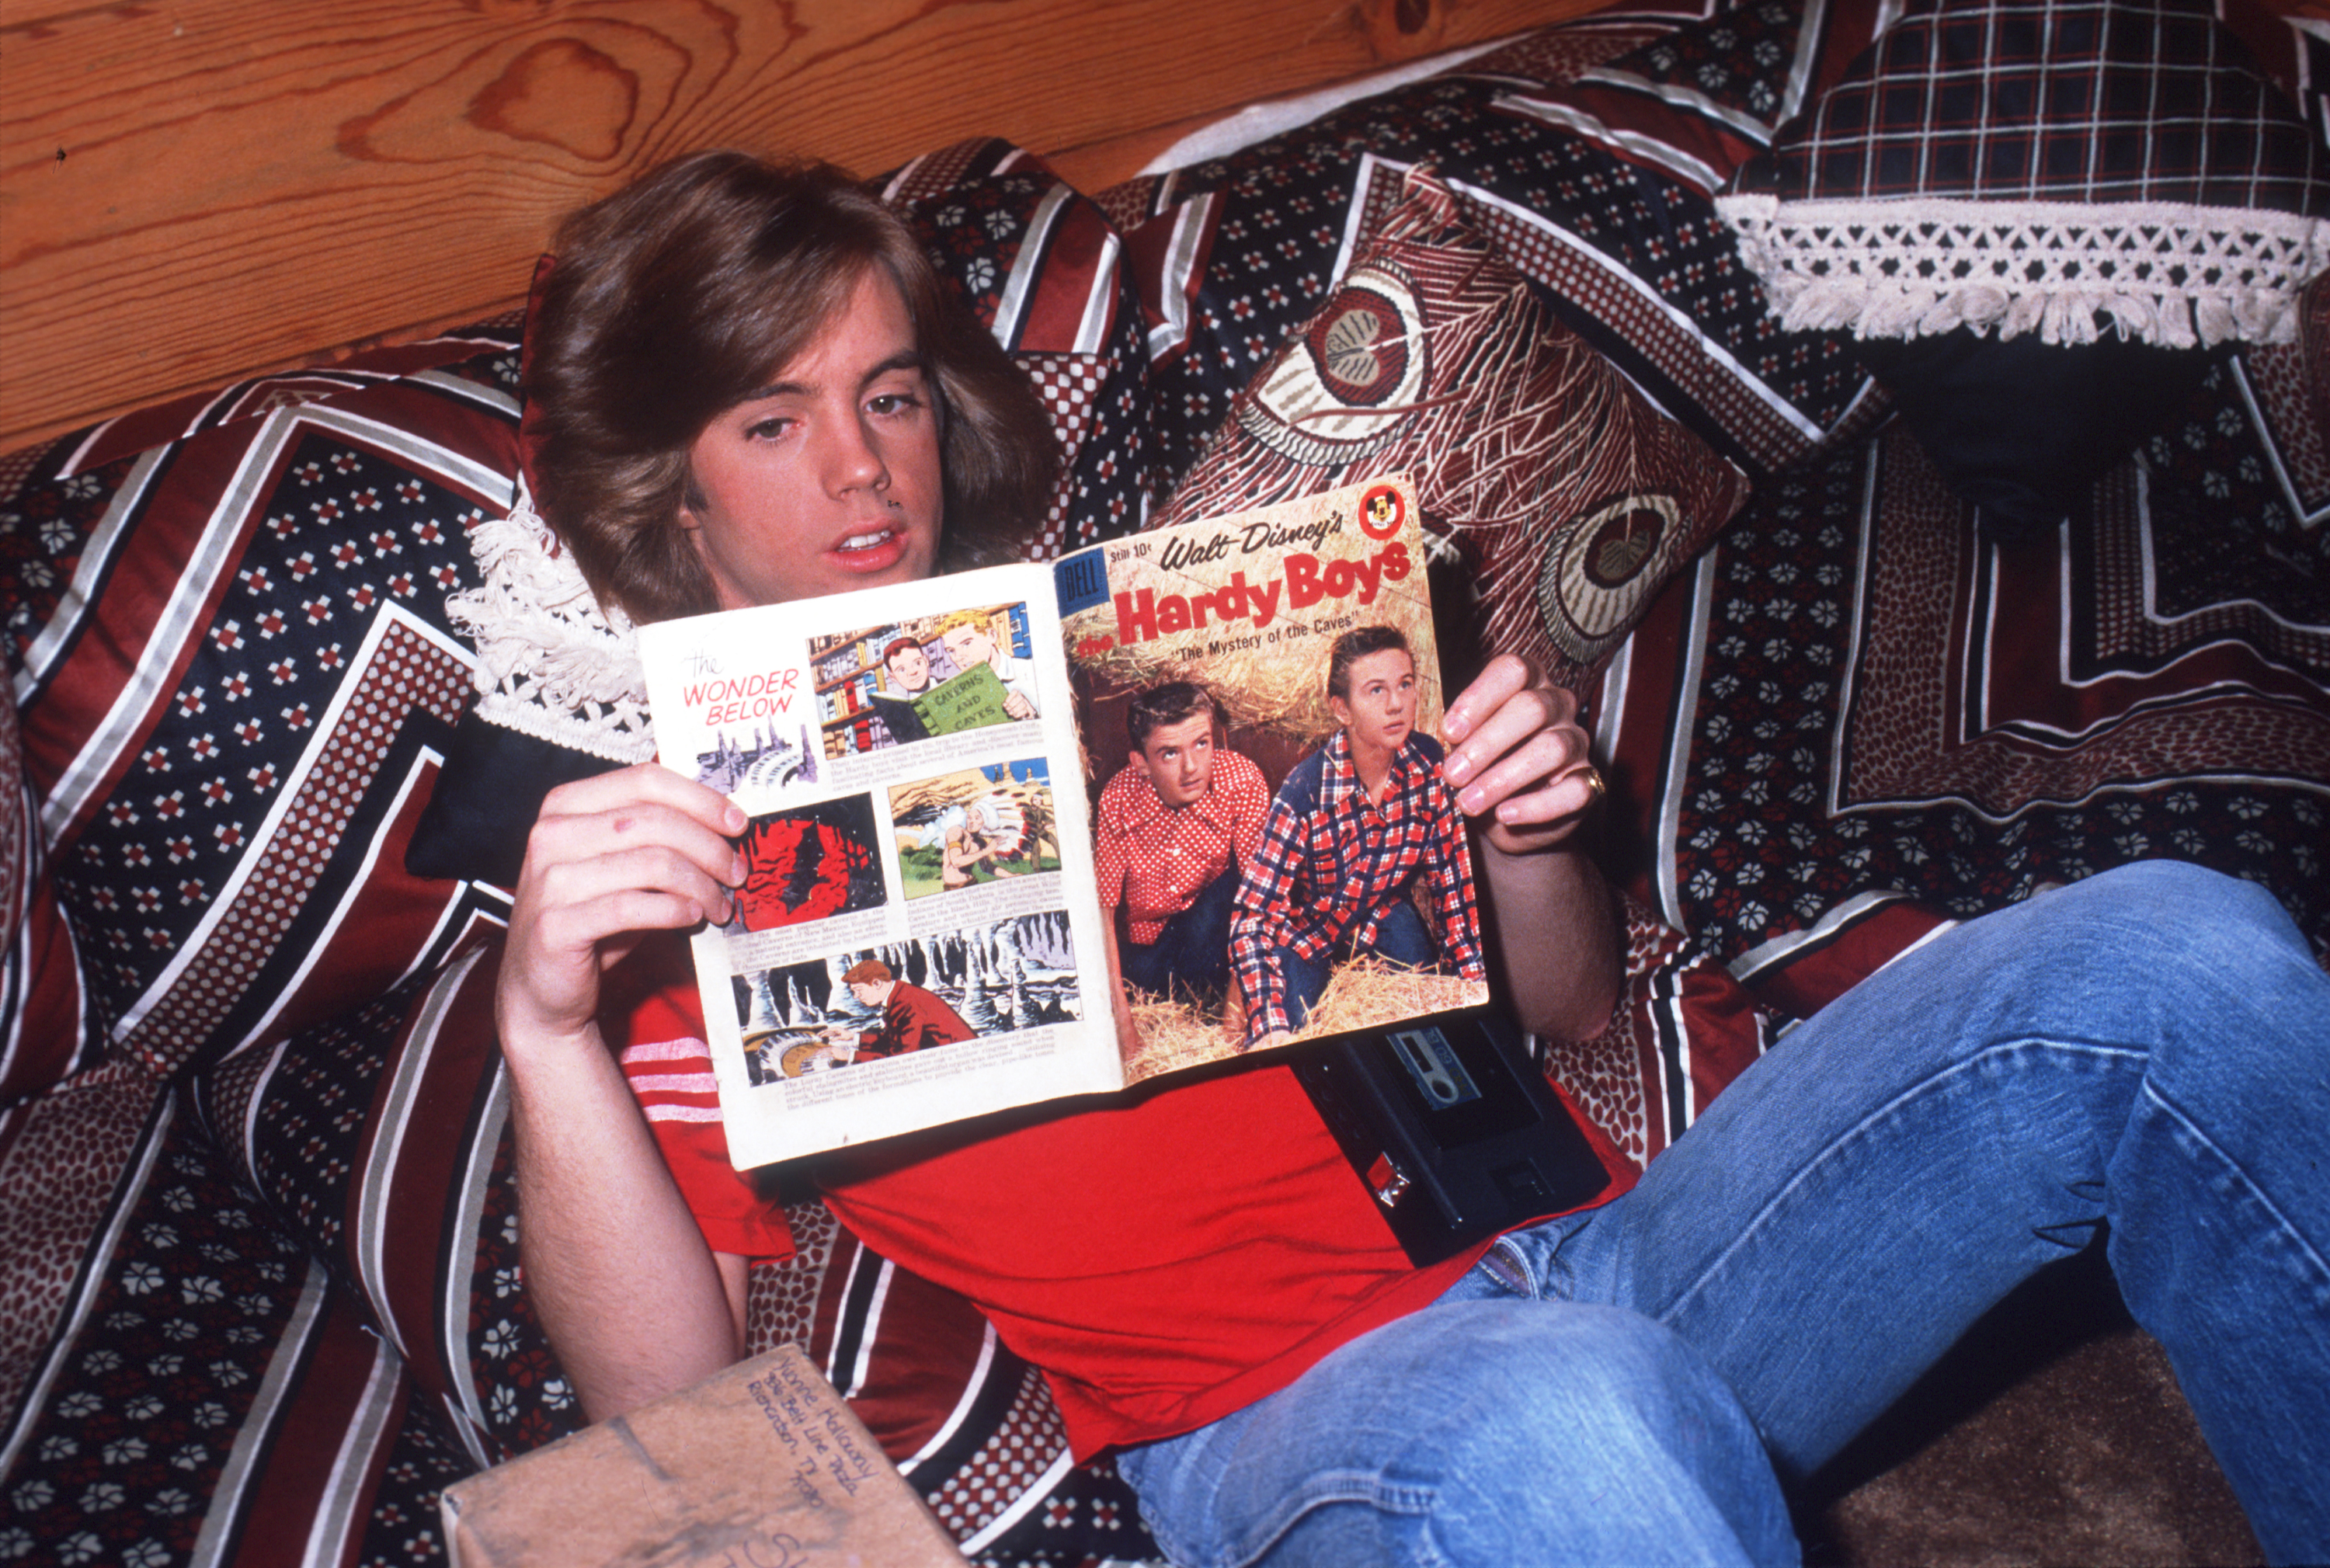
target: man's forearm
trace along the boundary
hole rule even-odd
[[[1518,1021],[1529,1031],[1565,1040],[1589,1038],[1605,1026],[1623,978],[1624,943],[1606,883],[1589,855],[1568,844],[1530,855],[1509,855],[1476,837],[1473,851],[1485,884],[1488,922]]]
[[[592,1422],[620,1413],[701,1380],[742,1355],[735,1298],[671,1176],[613,1056],[594,1038],[587,1042],[505,1043],[512,1077],[522,1255],[528,1288],[554,1345]]]

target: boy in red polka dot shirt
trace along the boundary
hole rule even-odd
[[[1163,995],[1175,988],[1221,989],[1229,987],[1228,931],[1232,903],[1243,869],[1252,863],[1271,800],[1262,773],[1249,759],[1216,745],[1219,714],[1211,694],[1193,682],[1163,683],[1137,694],[1128,708],[1129,762],[1104,788],[1098,806],[1096,873],[1107,930],[1112,972],[1119,978],[1115,1004],[1120,1038],[1133,1038],[1127,987]],[[1232,1028],[1244,1023],[1234,987],[1229,987]],[[1118,937],[1118,905],[1123,905],[1130,940]]]

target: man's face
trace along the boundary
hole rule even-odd
[[[851,982],[848,988],[862,1007],[874,1008],[882,1006],[886,999],[887,987],[877,982]]]
[[[1142,750],[1131,753],[1133,760],[1143,769],[1164,805],[1179,809],[1196,804],[1209,789],[1214,754],[1212,713],[1201,712],[1182,721],[1151,731]]]
[[[1413,729],[1418,696],[1410,655],[1395,647],[1365,656],[1352,662],[1349,671],[1349,696],[1342,698],[1330,697],[1330,706],[1349,730],[1353,746],[1397,751]]]
[[[926,577],[933,569],[942,523],[942,492],[938,412],[903,298],[886,272],[876,265],[862,274],[848,304],[794,360],[777,370],[769,386],[715,418],[691,446],[688,461],[702,505],[682,505],[680,522],[691,530],[722,609],[740,608]]]
[[[950,629],[942,634],[942,641],[949,656],[959,670],[970,670],[975,664],[990,662],[995,652],[995,645],[986,630],[980,627],[967,625]]]
[[[903,691],[921,691],[928,683],[930,674],[929,662],[923,649],[917,646],[900,649],[889,656],[886,664],[893,679]]]

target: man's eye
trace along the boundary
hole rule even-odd
[[[919,400],[911,393],[894,392],[877,395],[869,401],[869,409],[877,415],[891,415],[905,411],[919,405]]]
[[[749,439],[766,440],[777,439],[792,421],[780,418],[771,418],[757,421],[748,427],[746,433]]]

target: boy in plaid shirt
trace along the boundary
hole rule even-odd
[[[1373,625],[1339,636],[1329,657],[1329,703],[1343,727],[1288,775],[1264,826],[1262,843],[1237,892],[1230,948],[1247,1008],[1247,1045],[1283,1044],[1302,1024],[1326,987],[1333,961],[1365,951],[1411,968],[1440,967],[1472,979],[1485,979],[1476,899],[1462,816],[1441,771],[1443,750],[1435,739],[1416,732],[1414,656],[1397,628]],[[1429,898],[1440,936],[1436,942],[1409,896],[1418,886]]]

